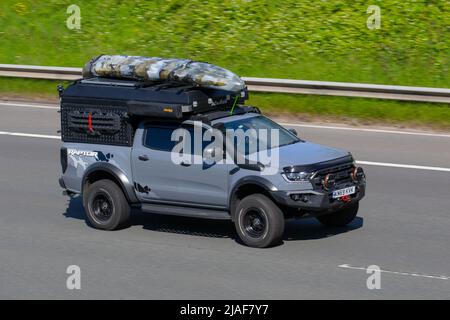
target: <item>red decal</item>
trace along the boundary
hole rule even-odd
[[[88,128],[90,132],[93,132],[92,121],[92,116],[89,112],[88,119]]]

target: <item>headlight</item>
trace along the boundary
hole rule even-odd
[[[285,172],[284,175],[286,179],[293,182],[298,181],[307,181],[312,175],[312,173],[306,172]]]

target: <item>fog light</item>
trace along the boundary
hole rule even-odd
[[[291,199],[295,201],[301,201],[305,203],[309,201],[309,196],[307,195],[297,194],[294,194],[290,195]]]
[[[289,196],[291,197],[291,199],[295,201],[301,200],[300,199],[300,194],[293,194]]]

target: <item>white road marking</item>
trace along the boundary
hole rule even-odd
[[[0,101],[0,106],[13,107],[35,108],[38,109],[45,109],[58,110],[59,108],[58,106],[48,105],[41,105],[33,104],[19,103],[1,102]]]
[[[311,125],[307,124],[285,123],[279,123],[284,126],[289,126],[309,128],[322,129],[337,130],[358,131],[362,132],[383,133],[391,134],[412,135],[420,136],[439,137],[450,138],[450,134],[431,133],[425,132],[402,131],[378,129],[360,128],[347,127],[335,126]]]
[[[377,162],[365,161],[357,160],[356,163],[361,165],[378,166],[387,167],[400,168],[420,170],[436,171],[445,172],[450,172],[450,168],[440,167],[436,167],[416,165],[401,164],[391,163]],[[56,139],[60,141],[61,137],[57,135],[50,135],[34,134],[26,133],[10,132],[0,131],[0,135],[14,136],[25,137],[37,138],[52,139]]]
[[[0,135],[16,136],[23,137],[39,138],[50,139],[56,139],[60,140],[61,138],[60,136],[54,135],[50,135],[34,134],[24,133],[12,132],[8,132],[0,131]]]
[[[439,275],[441,276],[435,275],[431,275],[415,273],[403,272],[387,270],[380,269],[380,272],[392,274],[419,277],[435,279],[444,280],[450,280],[450,276]],[[362,270],[366,271],[368,269],[364,267],[360,267],[352,266],[348,264],[343,264],[338,266],[340,268],[351,269],[358,270]]]
[[[450,134],[446,134],[423,132],[404,131],[396,130],[373,129],[367,128],[361,128],[334,126],[317,125],[297,123],[280,123],[281,125],[286,126],[290,126],[319,129],[336,130],[358,131],[362,132],[383,133],[392,134],[413,135],[420,136],[439,137],[450,138]],[[59,107],[55,105],[44,105],[34,104],[20,103],[4,102],[0,102],[0,106],[11,106],[31,108],[44,109],[59,110]]]
[[[366,161],[361,161],[357,160],[356,162],[357,164],[366,165],[389,167],[400,168],[412,169],[421,170],[437,171],[450,172],[450,168],[424,166],[416,165],[399,164],[391,163],[374,162]]]

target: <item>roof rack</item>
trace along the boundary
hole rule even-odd
[[[137,87],[141,88],[152,87],[156,89],[154,90],[159,90],[169,88],[181,88],[185,89],[190,88],[196,88],[191,85],[187,85],[182,83],[176,82],[152,81],[144,81],[125,79],[117,79],[97,77],[82,79],[78,80],[79,83],[86,84],[95,85],[112,86],[133,87]]]
[[[79,82],[84,84],[101,85],[116,86],[135,87],[139,85],[139,81],[135,81],[116,79],[96,78],[87,78],[89,79],[84,79],[78,80]]]

